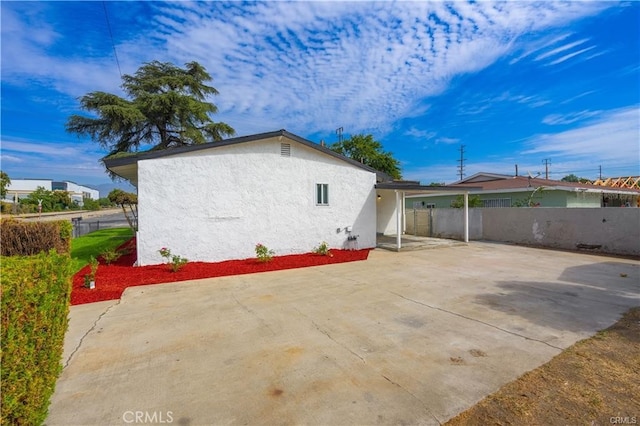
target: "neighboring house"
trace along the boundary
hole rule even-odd
[[[419,190],[423,187],[390,181],[388,176],[360,163],[284,130],[216,142],[142,153],[116,158],[105,158],[104,163],[110,171],[130,181],[138,189],[138,265],[163,263],[158,251],[164,247],[189,260],[211,262],[255,257],[255,244],[262,243],[279,255],[310,252],[324,240],[332,248],[372,248],[376,246],[376,232],[393,233],[402,226],[402,201],[407,189]],[[383,219],[376,220],[381,208]]]
[[[543,179],[538,178],[487,173],[478,173],[448,186],[453,187],[474,188],[480,192],[475,192],[473,196],[479,196],[483,207],[514,207],[531,205],[538,207],[585,207],[589,208],[630,206],[637,207],[639,202],[640,190],[627,188],[618,188],[579,183]],[[418,196],[406,196],[406,208],[410,209],[435,208],[449,208],[455,200],[455,196]]]

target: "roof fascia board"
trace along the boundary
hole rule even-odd
[[[438,187],[434,186],[414,185],[400,184],[392,182],[385,182],[376,184],[376,189],[385,190],[391,190],[403,192],[422,192],[426,194],[448,195],[449,194],[457,195],[467,193],[475,193],[480,191],[480,188],[468,187],[460,187],[440,186]]]

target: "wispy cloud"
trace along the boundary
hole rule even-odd
[[[12,163],[24,163],[24,160],[18,157],[13,155],[3,154],[2,157],[2,162],[7,163],[7,162]]]
[[[585,120],[597,116],[602,115],[603,111],[591,111],[585,110],[580,112],[565,114],[552,114],[545,117],[542,121],[544,124],[553,125],[562,125],[571,124],[576,122]]]
[[[567,104],[575,101],[579,99],[597,92],[596,90],[588,90],[570,98],[562,101],[561,104]]]
[[[460,141],[460,139],[456,138],[445,137],[441,137],[436,139],[436,143],[447,144],[452,144],[459,143]]]
[[[569,43],[539,55],[535,59],[536,62],[541,60],[573,48],[582,44],[590,40],[588,39],[583,39],[570,43]]]
[[[29,155],[40,154],[44,154],[49,156],[66,157],[72,157],[76,158],[84,154],[84,150],[77,147],[67,146],[55,142],[47,144],[20,141],[6,140],[2,140],[2,150],[16,153],[31,154]]]
[[[541,40],[537,40],[529,44],[525,45],[525,49],[523,53],[514,58],[510,60],[509,64],[512,65],[550,46],[554,45],[559,42],[571,36],[570,32],[558,36],[554,36],[552,39],[546,38]]]
[[[635,106],[603,113],[596,119],[579,127],[559,133],[538,135],[532,138],[528,144],[529,148],[523,151],[522,155],[541,155],[593,162],[605,162],[609,164],[638,164],[640,160],[640,146],[638,142],[638,130],[640,126],[640,109]]]
[[[547,66],[551,66],[559,64],[564,62],[572,58],[582,54],[591,50],[595,48],[595,46],[590,46],[590,47],[565,55],[546,64]],[[589,57],[594,57],[598,55],[593,55]]]
[[[426,130],[417,129],[416,127],[411,127],[411,128],[407,130],[404,134],[405,136],[409,136],[414,138],[423,140],[427,140],[431,139],[436,136],[436,133],[432,131]]]

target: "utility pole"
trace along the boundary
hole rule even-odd
[[[464,149],[465,145],[461,145],[459,151],[460,149],[460,159],[456,161],[460,163],[458,167],[458,173],[461,181],[464,177],[464,171],[465,165],[464,167],[464,162],[466,159],[464,157]]]
[[[545,179],[549,180],[549,171],[550,159],[545,159],[542,161],[545,165]]]
[[[600,164],[599,169],[599,180],[602,180],[602,167]]]
[[[338,136],[338,141],[340,144],[343,140],[343,127],[340,127],[336,129],[336,132]]]

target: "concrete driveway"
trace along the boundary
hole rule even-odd
[[[120,301],[72,307],[65,357],[66,366],[58,382],[46,423],[50,425],[157,424],[199,425],[206,424],[372,424],[440,424],[508,382],[542,364],[578,340],[614,323],[627,308],[640,305],[640,261],[495,244],[474,242],[464,246],[398,253],[374,250],[367,261],[294,270],[130,288]]]

